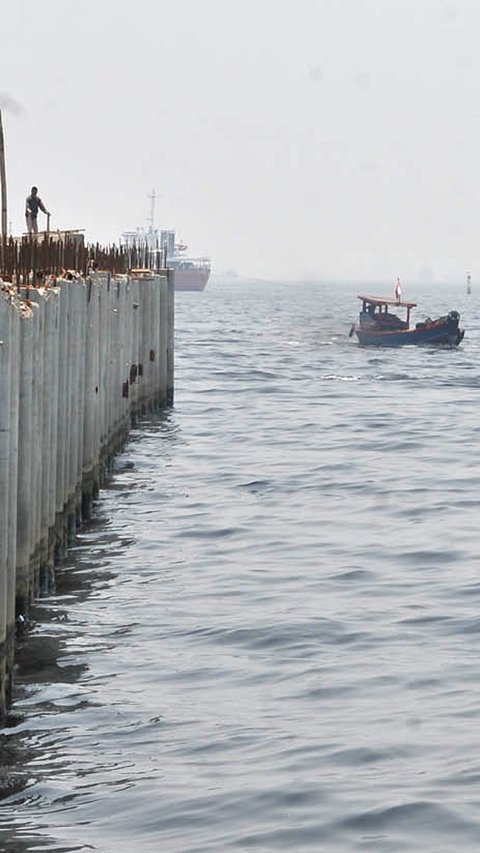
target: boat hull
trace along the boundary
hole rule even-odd
[[[377,330],[357,324],[354,329],[360,345],[365,346],[396,347],[407,345],[433,345],[451,347],[457,347],[464,338],[464,330],[459,328],[458,319],[447,317],[429,323],[418,324],[416,328],[401,330]]]
[[[175,291],[203,291],[207,284],[210,274],[210,270],[208,269],[191,268],[185,269],[177,269],[173,268],[173,278]]]

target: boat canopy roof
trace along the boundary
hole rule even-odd
[[[372,296],[360,295],[359,293],[358,298],[364,302],[377,306],[388,306],[392,305],[398,307],[404,307],[409,309],[413,308],[417,306],[416,302],[399,301],[393,298],[385,297]]]

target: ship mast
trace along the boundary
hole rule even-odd
[[[148,220],[150,224],[151,231],[155,230],[154,229],[155,213],[155,207],[156,195],[154,188],[149,196],[150,202],[150,216]]]

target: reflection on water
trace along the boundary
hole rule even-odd
[[[26,807],[40,806],[47,799],[52,777],[68,777],[71,773],[71,759],[61,752],[62,738],[71,739],[67,727],[56,725],[56,718],[95,708],[93,692],[83,687],[89,681],[88,664],[81,651],[84,645],[90,652],[95,651],[80,627],[70,620],[71,606],[86,605],[91,594],[99,595],[115,581],[115,574],[104,566],[103,560],[115,557],[131,544],[132,539],[121,539],[109,530],[108,520],[98,512],[95,519],[79,533],[67,559],[56,568],[56,592],[33,603],[29,626],[17,640],[14,706],[6,727],[0,734],[2,765],[0,773],[0,849],[19,852],[40,849],[67,851],[95,849],[89,845],[67,846],[37,831],[29,832],[22,817]],[[67,805],[72,796],[66,794],[56,801],[56,807]],[[2,807],[1,800],[14,801],[14,811]]]

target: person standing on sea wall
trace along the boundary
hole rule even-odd
[[[28,235],[38,234],[38,228],[37,217],[39,209],[48,216],[49,214],[38,194],[38,187],[32,186],[30,195],[26,199],[26,207],[25,212]]]

